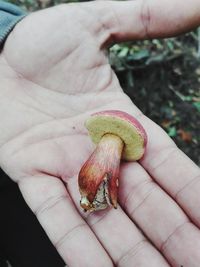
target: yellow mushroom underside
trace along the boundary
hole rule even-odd
[[[86,122],[85,125],[89,132],[89,134],[92,140],[95,144],[98,144],[102,137],[104,135],[108,133],[114,134],[120,137],[123,141],[125,145],[124,148],[122,158],[123,159],[127,161],[134,161],[139,159],[143,156],[144,152],[144,139],[137,128],[132,124],[124,119],[116,117],[97,115],[99,116],[94,116],[89,118]]]

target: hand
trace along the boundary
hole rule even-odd
[[[1,126],[0,139],[0,165],[13,180],[17,182],[24,197],[60,254],[69,266],[124,266],[149,267],[180,266],[195,267],[200,266],[200,208],[200,180],[198,167],[179,150],[163,130],[142,114],[122,91],[115,75],[109,65],[105,50],[106,46],[115,41],[173,35],[189,29],[200,23],[200,5],[198,0],[187,3],[180,1],[162,1],[163,6],[159,6],[160,1],[146,1],[116,2],[99,2],[63,5],[37,12],[28,16],[17,25],[7,40],[0,58],[1,100],[0,111]],[[93,112],[107,109],[119,109],[127,112],[138,118],[148,133],[148,144],[145,156],[140,163],[123,163],[121,168],[119,200],[119,208],[84,215],[79,206],[80,198],[77,185],[77,175],[81,166],[91,153],[93,148],[83,124],[85,119]]]

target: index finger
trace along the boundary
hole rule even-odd
[[[90,8],[94,8],[94,11],[98,11],[98,16],[103,26],[104,30],[108,30],[108,34],[106,42],[113,42],[126,41],[136,39],[158,38],[174,36],[184,32],[186,32],[196,27],[200,24],[200,1],[198,0],[185,1],[179,0],[175,1],[171,0],[165,0],[161,1],[157,0],[135,0],[133,1],[107,1],[95,2],[95,7],[91,4]]]

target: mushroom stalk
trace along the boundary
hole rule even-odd
[[[90,211],[104,209],[108,206],[112,205],[117,209],[117,193],[118,183],[119,169],[122,153],[124,147],[124,143],[121,138],[116,135],[112,134],[105,134],[101,139],[96,148],[89,158],[82,167],[79,173],[79,188],[81,196],[80,204],[82,208],[86,211]]]

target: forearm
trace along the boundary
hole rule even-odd
[[[1,48],[8,35],[14,27],[18,21],[19,21],[25,16],[25,12],[24,12],[16,6],[9,3],[8,2],[0,1],[0,46]]]

